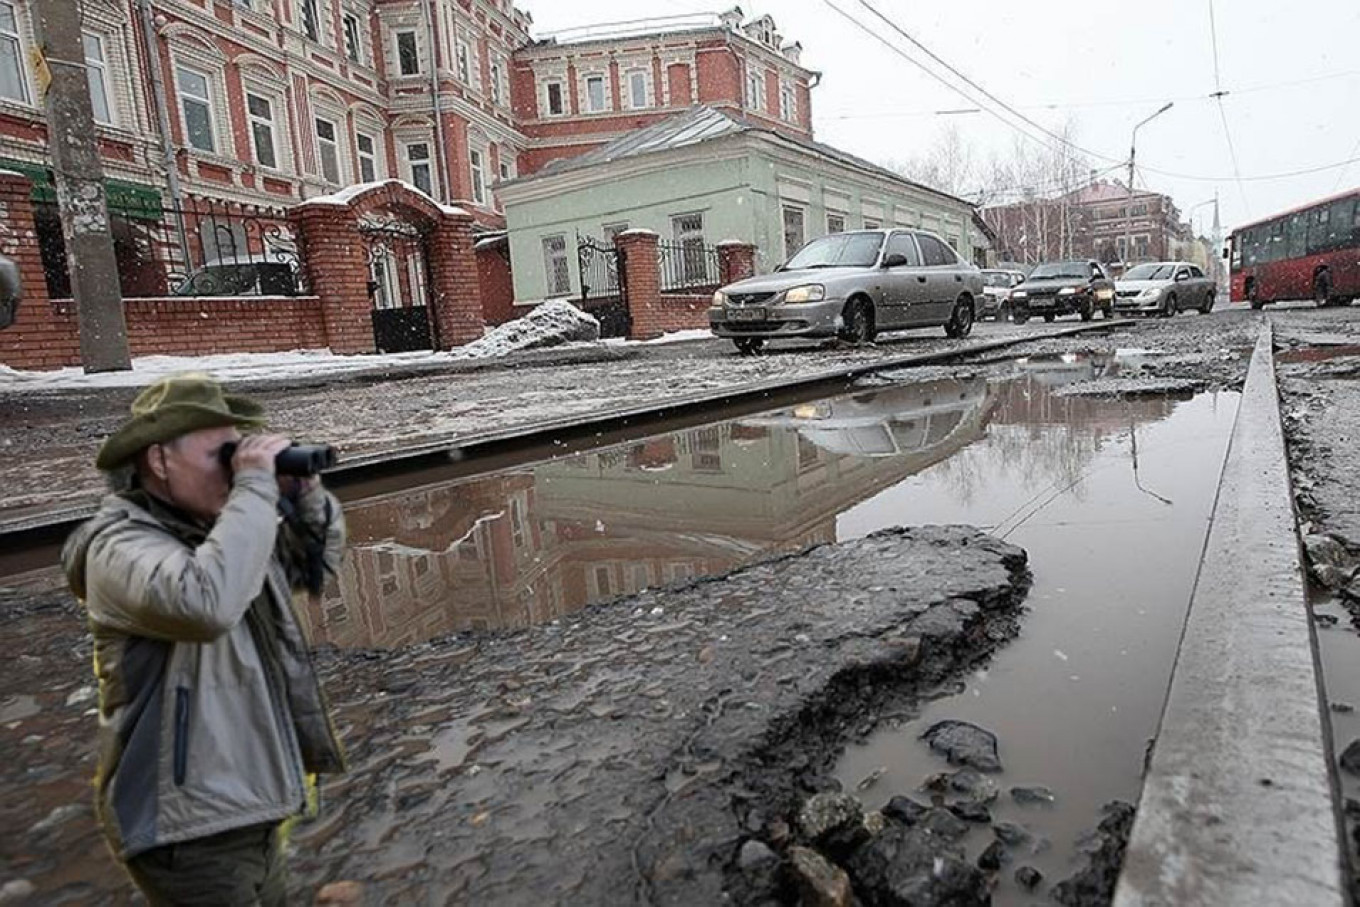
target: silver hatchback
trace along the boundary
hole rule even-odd
[[[731,339],[743,354],[758,351],[767,340],[785,338],[836,337],[855,343],[869,342],[881,331],[942,325],[950,337],[965,337],[972,329],[984,285],[979,269],[960,260],[948,245],[932,233],[918,230],[868,230],[829,235],[809,242],[774,273],[745,279],[717,290],[708,316],[715,336]]]

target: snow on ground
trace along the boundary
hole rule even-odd
[[[241,353],[195,356],[150,356],[134,358],[131,371],[85,374],[78,366],[46,371],[23,371],[0,365],[0,394],[19,392],[145,386],[166,375],[188,372],[203,372],[223,381],[285,381],[300,377],[335,376],[372,369],[433,365],[506,356],[520,351],[557,345],[561,349],[588,347],[601,341],[583,339],[592,333],[585,328],[596,323],[594,318],[562,300],[547,302],[520,319],[489,330],[485,336],[465,346],[442,352],[426,351],[386,354],[337,355],[324,348],[273,353]],[[645,342],[614,338],[602,342],[612,347],[666,344],[713,339],[708,329],[673,332]]]

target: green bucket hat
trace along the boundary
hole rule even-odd
[[[206,374],[193,373],[171,376],[158,380],[140,392],[131,404],[132,418],[105,440],[96,458],[96,467],[102,471],[112,471],[124,466],[139,452],[152,444],[163,443],[197,430],[233,425],[243,429],[260,428],[265,422],[263,406],[247,398],[225,394],[219,383]]]

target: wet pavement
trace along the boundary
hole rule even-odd
[[[769,840],[807,794],[836,785],[830,774],[846,743],[867,737],[883,719],[905,725],[852,748],[838,772],[848,787],[884,767],[865,799],[910,792],[942,765],[911,739],[916,715],[974,718],[1000,734],[1007,783],[1048,785],[1058,798],[1053,810],[1000,806],[997,813],[1033,825],[1054,847],[1032,859],[1054,881],[1074,865],[1073,837],[1095,826],[1101,802],[1136,795],[1137,770],[1165,685],[1236,397],[1230,393],[1151,397],[1058,396],[1057,388],[1144,372],[1138,357],[1065,353],[899,385],[869,379],[853,394],[581,454],[481,478],[412,490],[347,506],[353,545],[339,581],[306,617],[316,640],[337,647],[320,658],[357,770],[325,788],[326,817],[298,832],[295,866],[302,885],[358,877],[376,897],[402,899],[434,886],[452,898],[513,903],[511,892],[531,889],[563,902],[589,903],[594,876],[621,872],[617,841],[638,840],[640,817],[649,843],[626,857],[639,892],[681,904],[724,885],[734,849],[747,835]],[[6,652],[4,747],[23,756],[4,767],[6,828],[42,828],[5,839],[1,855],[43,891],[92,902],[121,896],[86,808],[89,653],[73,609],[60,598],[13,597],[11,621],[23,648]],[[871,638],[926,636],[902,628],[934,607],[945,639],[926,669],[882,687],[881,699],[822,715],[835,672],[826,654],[864,635],[848,602],[878,600],[889,587],[916,602],[879,613]],[[1034,550],[1035,587],[1021,637],[986,671],[973,673],[1016,629],[1017,579],[949,591],[990,575],[967,567],[957,539],[942,544],[939,570],[923,554],[871,557],[855,541],[883,527],[970,521]],[[848,543],[715,583],[690,581],[832,541]],[[717,736],[711,753],[694,745],[729,717],[729,700],[748,721]],[[949,595],[1009,602],[994,612],[952,608]],[[780,583],[783,599],[826,618],[795,620],[770,604]],[[723,660],[743,646],[767,659],[749,670]],[[1179,566],[1145,581],[1144,557]],[[547,842],[577,838],[600,860]],[[1069,758],[1046,751],[1062,736],[1073,740]],[[635,726],[627,718],[657,714],[667,721]],[[741,681],[712,676],[720,663]],[[834,644],[812,630],[834,627]]]

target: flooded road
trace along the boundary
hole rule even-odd
[[[993,817],[1026,824],[1053,847],[1026,859],[1052,882],[1072,872],[1074,838],[1097,822],[1100,805],[1117,797],[1136,801],[1144,742],[1155,730],[1236,406],[1237,394],[1099,399],[1061,393],[1073,381],[1118,376],[1117,358],[1068,355],[1019,361],[1012,377],[990,381],[961,374],[910,383],[867,381],[855,393],[614,446],[483,477],[417,488],[346,505],[352,545],[338,581],[306,615],[314,640],[347,649],[396,650],[451,633],[529,627],[642,590],[664,605],[667,586],[821,543],[858,539],[887,526],[969,522],[1028,549],[1034,580],[1020,637],[961,689],[846,752],[836,772],[848,790],[873,773],[881,776],[862,796],[871,808],[895,794],[914,795],[924,778],[945,768],[915,737],[938,717],[971,720],[998,733],[1005,770],[998,783],[1048,786],[1057,797],[1053,808],[1015,806],[1004,792]],[[506,766],[549,751],[580,760],[583,749],[564,740],[517,741],[519,716],[449,711],[436,687],[421,693],[429,708],[396,725],[378,719],[386,691],[410,689],[400,652],[389,671],[379,653],[372,662],[388,686],[349,690],[337,702],[347,742],[360,760],[357,774],[327,786],[330,818],[299,831],[300,856],[349,850],[337,830],[373,828],[376,865],[359,860],[352,877],[377,879],[419,864],[419,839],[380,844],[405,824],[439,825],[438,803],[472,803],[492,788],[467,765],[473,738],[506,750]],[[21,697],[4,701],[7,731],[28,755],[20,768],[43,783],[4,811],[22,829],[75,804],[80,810],[42,837],[4,849],[23,858],[40,890],[65,883],[78,900],[105,900],[117,885],[86,808],[89,754],[69,741],[89,736],[87,675],[40,702]],[[51,648],[76,670],[88,671],[88,658],[48,631],[64,617],[29,618],[29,651]],[[403,819],[388,826],[370,799],[392,791],[369,778],[402,765],[399,796]],[[557,691],[564,701],[609,693],[605,687],[573,692],[570,684]],[[551,809],[513,831],[520,838],[550,819]],[[616,659],[641,652],[639,641],[624,641]],[[1007,869],[998,903],[1016,894]],[[458,662],[461,642],[447,668],[468,683]],[[620,662],[615,683],[636,685]],[[323,871],[304,856],[301,874]]]

